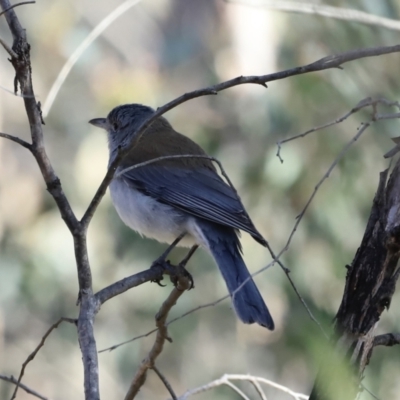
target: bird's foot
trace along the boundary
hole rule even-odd
[[[182,263],[181,263],[176,266],[173,266],[173,271],[169,272],[171,282],[175,285],[174,286],[178,288],[179,283],[179,279],[182,278],[187,279],[189,282],[189,286],[186,290],[190,290],[194,288],[194,281],[192,276],[186,269]]]
[[[157,283],[160,287],[164,287],[167,285],[160,283],[163,279],[163,274],[168,271],[172,267],[169,261],[164,259],[162,255],[161,257],[154,261],[151,266],[150,268],[159,270],[159,277],[156,278],[150,281],[151,282]]]

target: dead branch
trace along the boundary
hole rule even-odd
[[[19,6],[29,4],[33,4],[37,2],[35,1],[24,1],[26,2],[22,2],[14,4],[9,7],[1,12],[0,11],[0,16],[1,16],[7,12],[8,11],[14,8]]]
[[[172,291],[166,300],[165,300],[156,316],[157,335],[152,348],[146,357],[142,362],[132,381],[129,389],[125,397],[125,400],[132,400],[136,395],[145,381],[148,369],[152,369],[156,359],[162,351],[166,339],[172,343],[172,339],[168,335],[166,320],[171,309],[183,293],[191,287],[191,282],[186,275],[179,274],[177,278],[177,286]]]
[[[42,395],[30,388],[24,384],[20,383],[18,383],[18,381],[15,377],[11,376],[7,376],[2,374],[0,374],[0,380],[2,380],[8,382],[9,382],[18,386],[29,394],[30,394],[42,400],[48,400],[50,399]]]
[[[270,380],[260,377],[250,375],[230,374],[225,374],[220,378],[194,389],[188,391],[178,398],[178,400],[187,400],[191,396],[213,389],[222,385],[226,385],[230,387],[238,393],[243,399],[248,399],[248,397],[234,385],[233,385],[231,381],[247,381],[257,385],[261,383],[283,392],[291,396],[296,400],[307,400],[309,396],[299,393],[295,392],[288,388],[282,385],[276,383]],[[263,396],[260,397],[265,399],[265,393],[263,398]]]
[[[400,103],[396,101],[390,101],[384,98],[373,99],[369,97],[360,101],[355,107],[348,112],[342,116],[337,118],[334,120],[316,127],[314,127],[304,132],[279,141],[277,143],[277,147],[278,147],[276,155],[283,164],[283,160],[280,155],[282,146],[285,143],[295,140],[299,138],[303,138],[311,133],[319,131],[340,123],[344,121],[349,118],[352,114],[356,113],[362,109],[370,106],[375,107],[379,104],[383,104],[387,106],[392,106],[396,107],[400,109]],[[389,119],[389,115],[387,114],[383,115],[377,114],[374,116],[374,120]],[[390,114],[390,118],[399,118],[400,114]]]
[[[374,337],[373,346],[389,346],[389,347],[400,344],[400,333],[389,333],[380,335]]]
[[[322,365],[310,398],[312,400],[325,400],[334,397],[346,400],[355,398],[365,369],[368,364],[375,345],[389,343],[394,339],[393,345],[399,337],[382,335],[375,338],[374,331],[384,310],[389,308],[399,275],[398,263],[400,255],[400,158],[396,163],[388,181],[388,170],[381,173],[378,188],[373,203],[368,223],[360,246],[351,265],[347,266],[348,271],[342,301],[336,317],[336,334],[338,338],[334,356],[340,361],[334,364],[328,361]],[[351,372],[345,381],[336,373],[346,365]]]
[[[63,322],[67,322],[71,323],[76,324],[77,321],[73,319],[69,318],[63,318],[65,317],[61,318],[54,324],[49,328],[42,338],[40,342],[33,352],[29,355],[22,365],[21,370],[19,376],[17,380],[15,389],[11,398],[11,400],[15,399],[18,391],[18,389],[21,385],[21,380],[24,374],[25,370],[27,366],[35,357],[39,351],[44,345],[46,340],[53,330],[54,330]]]
[[[29,143],[20,138],[9,134],[3,133],[0,132],[0,137],[2,137],[9,140],[14,142],[26,148],[32,152],[32,145]]]
[[[261,0],[257,1],[251,0],[224,0],[228,3],[237,4],[248,6],[268,8],[274,10],[292,13],[307,14],[321,16],[327,18],[342,20],[352,22],[357,22],[362,24],[400,31],[400,21],[375,15],[362,11],[348,8],[331,6],[315,3],[308,3],[296,1],[277,0]]]
[[[157,375],[163,383],[167,389],[171,396],[173,400],[177,400],[177,397],[173,390],[171,385],[165,377],[159,370],[155,365],[152,368],[153,370]]]

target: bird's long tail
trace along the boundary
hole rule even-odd
[[[204,237],[208,243],[208,247],[218,266],[225,281],[230,294],[231,295],[234,308],[238,316],[243,322],[249,324],[256,323],[271,330],[274,330],[274,323],[269,311],[242,258],[240,251],[240,242],[234,229],[226,227],[202,220],[197,223],[200,228]]]

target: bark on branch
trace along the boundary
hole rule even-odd
[[[368,223],[360,246],[351,265],[347,266],[347,274],[343,297],[336,317],[335,332],[338,338],[335,353],[321,368],[309,400],[328,400],[333,398],[348,399],[352,400],[356,397],[364,371],[369,362],[374,346],[387,343],[398,344],[399,336],[391,334],[374,337],[374,329],[384,311],[390,307],[391,301],[400,272],[398,265],[400,254],[400,158],[396,163],[388,181],[388,170],[381,173],[377,192],[374,199]],[[345,378],[337,370],[347,368],[349,375]],[[334,357],[339,362],[331,362]]]

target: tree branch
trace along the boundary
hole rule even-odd
[[[0,15],[1,16],[7,12],[8,11],[14,8],[19,6],[29,4],[33,4],[37,2],[35,1],[24,1],[26,2],[22,2],[14,4],[9,7],[1,12]]]
[[[140,285],[146,282],[153,281],[162,280],[165,268],[161,265],[155,265],[148,269],[120,280],[110,285],[96,293],[95,296],[96,300],[101,304],[118,295],[123,293],[128,290],[132,288]]]
[[[400,29],[400,21],[393,19],[377,16],[363,11],[341,7],[328,6],[316,3],[308,3],[296,1],[291,1],[281,0],[277,1],[263,0],[259,1],[225,0],[227,3],[245,5],[243,6],[261,7],[268,8],[273,10],[296,13],[316,15],[328,18],[360,23],[373,26],[382,27],[387,29],[399,31]]]
[[[337,118],[333,121],[328,122],[316,127],[314,127],[304,132],[279,141],[277,143],[277,147],[278,147],[276,155],[283,164],[283,160],[280,155],[282,146],[285,143],[301,138],[305,137],[311,133],[319,131],[342,122],[349,118],[352,114],[356,113],[362,109],[370,106],[375,107],[379,104],[383,104],[388,106],[392,106],[396,107],[400,109],[400,103],[396,101],[390,101],[384,98],[380,98],[376,99],[369,97],[362,100],[352,109],[348,112],[342,116]],[[375,112],[374,121],[383,119],[398,118],[400,117],[400,113],[380,115]]]
[[[400,245],[400,160],[397,160],[390,177],[387,182],[389,169],[381,172],[377,191],[372,206],[369,218],[362,241],[351,264],[347,266],[347,274],[343,297],[336,318],[335,330],[338,337],[335,353],[332,358],[327,356],[319,372],[309,400],[327,400],[333,397],[345,400],[355,398],[366,366],[370,359],[375,345],[379,345],[380,341],[389,343],[394,338],[394,345],[398,336],[391,338],[384,335],[376,339],[373,334],[381,315],[385,309],[389,308],[399,275],[398,263],[400,255],[399,251]],[[346,377],[336,373],[344,369],[350,373]]]
[[[21,383],[18,383],[18,381],[15,377],[11,376],[7,376],[2,374],[0,374],[0,380],[1,380],[12,383],[18,386],[29,394],[30,394],[42,400],[50,400],[46,397],[45,397],[27,386]]]
[[[158,369],[155,365],[152,368],[153,370],[157,375],[163,383],[167,389],[171,396],[173,400],[177,400],[177,397],[173,390],[171,385],[165,377]]]
[[[296,400],[307,400],[308,396],[294,391],[282,385],[276,383],[270,380],[260,377],[250,375],[230,374],[225,374],[220,378],[197,388],[188,391],[178,398],[178,400],[187,400],[191,396],[210,390],[222,385],[228,385],[233,389],[237,391],[237,387],[233,388],[231,381],[236,381],[234,380],[243,381],[248,381],[254,384],[262,383],[273,388],[281,391],[291,396]],[[241,394],[242,398],[247,398],[247,396]]]
[[[9,134],[3,133],[0,132],[0,137],[2,137],[17,143],[26,148],[32,152],[32,145],[29,143],[20,138]]]
[[[15,389],[11,398],[11,400],[15,399],[18,391],[18,389],[21,385],[20,384],[26,368],[30,361],[32,361],[35,357],[39,351],[44,345],[47,338],[51,333],[54,330],[63,322],[67,322],[71,323],[76,324],[77,321],[73,319],[69,318],[63,318],[65,317],[61,318],[54,324],[49,328],[42,338],[40,342],[33,352],[31,353],[22,365],[22,366],[16,385]]]
[[[375,337],[373,342],[373,346],[381,346],[379,345],[385,346],[389,346],[389,347],[400,344],[400,333],[386,333],[388,334],[384,334],[376,336]]]
[[[177,286],[172,291],[161,307],[156,317],[157,335],[153,346],[147,356],[142,362],[132,381],[129,389],[125,397],[125,400],[132,400],[136,395],[145,381],[148,369],[152,369],[156,359],[162,351],[166,339],[172,343],[172,339],[168,335],[166,320],[170,311],[182,294],[191,287],[191,280],[185,275],[181,274],[177,276]]]

